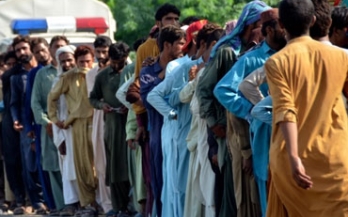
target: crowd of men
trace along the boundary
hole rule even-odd
[[[8,52],[0,56],[2,91],[1,151],[4,168],[0,185],[3,211],[12,210],[15,215],[38,214],[56,216],[96,216],[102,213],[110,217],[146,216],[163,217],[305,217],[348,216],[348,125],[344,99],[348,93],[348,8],[343,6],[331,7],[327,0],[282,0],[277,8],[272,8],[262,1],[254,0],[245,5],[238,21],[232,21],[224,28],[208,20],[189,17],[179,24],[180,10],[172,4],[165,3],[155,13],[156,24],[147,37],[134,43],[136,58],[132,64],[129,58],[130,47],[122,42],[113,43],[107,36],[97,36],[92,47],[83,44],[75,48],[65,36],[59,35],[52,38],[49,44],[45,39],[19,35],[15,38]]]

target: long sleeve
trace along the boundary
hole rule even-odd
[[[276,124],[283,121],[288,122],[297,122],[297,111],[293,97],[291,91],[281,70],[279,70],[274,60],[268,60],[265,65],[265,67],[267,78],[267,82],[268,82],[273,101],[273,113],[274,123]]]
[[[239,89],[246,99],[247,99],[254,105],[264,99],[264,96],[260,90],[259,86],[264,83],[266,82],[266,74],[264,70],[264,67],[260,67],[247,76],[239,85]]]
[[[129,110],[128,113],[127,117],[126,130],[126,141],[131,140],[129,139],[134,139],[136,138],[137,124],[136,116],[134,112],[135,111]]]
[[[31,107],[31,97],[33,84],[35,76],[36,75],[33,70],[28,73],[27,79],[25,99],[25,117],[26,117],[24,121],[24,128],[26,132],[27,133],[31,131],[34,131],[33,122],[34,124],[34,118],[33,113]]]
[[[247,69],[246,67],[250,65],[248,58],[240,58],[231,69],[218,83],[214,89],[214,95],[223,106],[230,112],[237,116],[237,117],[245,119],[248,115],[253,105],[238,92],[238,87],[244,78]]]
[[[132,109],[132,107],[131,105],[126,99],[127,92],[129,87],[134,81],[134,76],[129,79],[129,80],[122,84],[122,86],[117,90],[116,94],[116,98],[125,106],[130,110]]]
[[[270,125],[272,125],[272,100],[271,96],[267,96],[261,101],[255,105],[251,111],[251,113],[252,117]]]
[[[171,93],[174,80],[170,79],[170,75],[164,79],[164,81],[157,86],[148,94],[147,99],[148,103],[152,105],[163,117],[168,117],[169,114],[174,108],[170,106],[168,102],[164,98],[169,95]]]
[[[194,95],[197,85],[198,81],[202,75],[205,69],[205,67],[204,67],[200,69],[196,76],[194,80],[188,82],[181,90],[179,94],[180,101],[183,103],[186,103],[191,102],[192,98]],[[197,109],[198,111],[200,110],[198,109]]]
[[[57,111],[58,113],[58,106],[57,102],[60,98],[60,96],[68,91],[68,86],[66,83],[64,75],[62,76],[61,76],[59,80],[53,87],[51,91],[48,96],[47,103],[48,116],[53,123],[57,123],[59,121]]]
[[[11,84],[11,92],[10,109],[11,113],[13,121],[13,122],[17,121],[21,122],[20,115],[21,97],[21,92],[17,84],[17,82],[18,76],[12,76],[10,80]]]
[[[169,77],[174,80],[174,84],[172,88],[172,92],[169,96],[169,101],[168,99],[169,104],[173,107],[176,107],[182,103],[180,99],[180,94],[181,90],[185,87],[189,80],[189,72],[192,66],[200,64],[202,62],[202,58],[200,58],[200,59],[188,62],[187,62],[179,67],[176,71],[172,73]]]
[[[31,107],[33,112],[36,123],[37,123],[45,127],[47,124],[51,122],[48,118],[47,113],[46,115],[45,108],[42,107],[44,99],[45,101],[48,99],[43,98],[43,91],[41,87],[42,81],[42,74],[46,72],[41,70],[37,73],[37,74],[35,79],[32,91],[31,103]]]
[[[211,127],[219,123],[223,123],[226,124],[225,110],[218,102],[215,97],[213,93],[214,88],[218,82],[220,78],[224,76],[226,72],[230,69],[237,59],[236,55],[234,53],[230,47],[224,47],[222,46],[217,52],[214,58],[210,60],[206,67],[204,72],[198,82],[196,89],[196,93],[200,108],[200,117],[206,120],[209,127]]]
[[[89,99],[91,105],[96,109],[102,109],[104,103],[100,100],[103,99],[102,84],[103,83],[102,80],[103,79],[102,74],[101,75],[100,73],[96,76],[94,85],[92,91],[90,92]]]
[[[195,84],[197,83],[196,79],[194,79],[186,84],[181,90],[179,94],[180,101],[183,103],[187,103],[191,102],[192,98],[193,97],[196,85]]]
[[[162,79],[158,78],[157,75],[155,75],[145,72],[147,71],[142,71],[140,75],[140,94],[142,99],[143,105],[144,103],[145,108],[149,108],[151,105],[147,100],[148,95],[161,81],[162,83]]]

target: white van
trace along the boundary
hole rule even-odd
[[[91,45],[97,35],[105,35],[109,37],[114,41],[114,35],[116,31],[116,22],[108,6],[102,2],[97,0],[8,0],[4,1],[0,1],[0,53],[4,52],[11,43],[13,39],[17,34],[43,37],[49,42],[52,37],[56,35],[65,35],[73,45],[87,44]]]

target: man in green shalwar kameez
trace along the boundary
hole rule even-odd
[[[127,76],[122,73],[123,68],[127,63],[127,59],[130,49],[125,43],[120,42],[111,45],[109,49],[110,66],[106,68],[97,75],[93,89],[90,95],[90,102],[94,108],[104,110],[105,127],[104,134],[106,157],[106,184],[110,186],[111,192],[112,207],[115,212],[126,213],[128,212],[127,207],[129,200],[128,196],[130,188],[128,173],[126,134],[125,129],[127,118],[127,108],[114,96],[120,86],[126,78],[122,77]]]

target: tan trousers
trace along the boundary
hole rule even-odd
[[[95,201],[96,195],[97,182],[96,177],[94,165],[93,152],[93,147],[91,139],[92,131],[92,118],[82,118],[74,120],[72,128],[73,128],[73,140],[74,156],[74,160],[76,172],[76,176],[78,185],[79,193],[79,198],[81,206],[84,207],[90,204]]]

